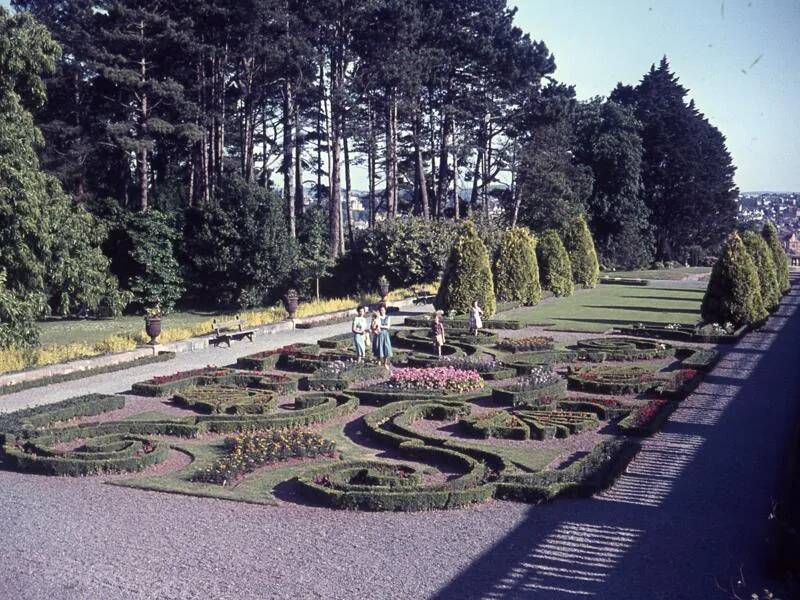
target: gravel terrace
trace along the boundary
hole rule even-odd
[[[97,478],[56,478],[0,471],[0,521],[2,528],[0,598],[38,599],[157,598],[203,599],[268,598],[573,598],[580,595],[619,599],[664,599],[729,598],[715,583],[727,584],[742,568],[750,591],[760,589],[767,523],[791,432],[798,415],[798,362],[800,358],[800,291],[795,289],[766,327],[741,341],[673,415],[662,433],[646,442],[644,449],[613,488],[593,499],[564,500],[538,507],[498,501],[464,510],[410,514],[350,513],[296,505],[271,507],[135,490],[105,485]],[[2,410],[55,401],[89,391],[118,392],[147,377],[212,363],[226,364],[239,355],[286,343],[277,336],[250,344],[180,356],[176,361],[23,392],[0,400]],[[291,334],[294,341],[310,341],[342,331],[342,325]]]

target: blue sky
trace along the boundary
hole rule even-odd
[[[741,190],[800,191],[800,124],[798,106],[800,99],[800,70],[796,62],[800,57],[800,0],[546,0],[518,0],[517,24],[535,39],[542,39],[555,54],[559,80],[574,84],[580,98],[609,94],[617,82],[636,83],[652,63],[667,55],[674,70],[699,107],[726,136],[738,171],[736,180]]]
[[[519,8],[517,23],[535,39],[543,39],[556,56],[558,79],[575,85],[580,98],[609,94],[617,82],[636,83],[653,62],[665,54],[697,105],[725,135],[738,170],[737,183],[742,190],[800,191],[800,122],[797,105],[800,100],[800,69],[795,62],[800,56],[800,0],[582,0],[509,0]]]

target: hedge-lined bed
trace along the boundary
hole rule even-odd
[[[571,369],[567,377],[569,388],[578,391],[594,393],[617,395],[636,394],[654,390],[662,385],[664,381],[653,368],[636,365],[628,365],[624,366],[600,366]]]
[[[549,406],[555,400],[564,398],[567,394],[567,381],[553,372],[552,374],[535,376],[535,380],[523,381],[508,386],[496,387],[492,390],[492,398],[515,407],[530,407]]]
[[[286,356],[293,353],[314,354],[320,354],[320,346],[316,344],[295,344],[271,350],[260,352],[238,358],[236,362],[236,366],[241,369],[246,369],[260,371],[272,369],[276,368]]]
[[[179,372],[166,376],[156,377],[146,381],[133,384],[132,389],[133,393],[137,395],[152,397],[166,396],[187,388],[211,385],[226,385],[255,388],[274,391],[281,394],[291,393],[297,391],[298,383],[296,379],[285,375],[253,371],[237,370],[210,366],[204,368],[188,371]]]
[[[623,335],[650,338],[688,342],[718,344],[733,344],[740,340],[749,330],[749,326],[745,325],[729,331],[723,331],[719,328],[706,324],[694,326],[680,324],[664,325],[640,324],[633,327],[625,327],[615,328],[615,331]]]
[[[72,381],[89,377],[135,368],[141,366],[169,361],[176,357],[176,352],[161,351],[154,355],[140,358],[111,365],[93,367],[69,373],[57,374],[21,382],[0,387],[0,395],[5,395],[48,385]]]
[[[477,359],[478,358],[453,356],[440,358],[433,356],[417,353],[412,353],[408,355],[407,365],[413,367],[431,368],[442,367],[450,367],[458,369],[477,371],[485,381],[494,381],[512,378],[517,375],[516,369],[501,362]]]
[[[626,338],[602,337],[578,341],[575,350],[598,353],[604,353],[606,360],[621,361],[650,360],[667,357],[674,354],[674,349],[670,345],[655,341]]]
[[[182,407],[199,412],[210,414],[230,414],[234,415],[247,414],[266,414],[272,411],[277,405],[277,398],[272,392],[243,387],[222,385],[205,385],[190,388],[180,391],[173,396],[173,402]]]
[[[344,390],[354,384],[365,381],[385,378],[387,374],[386,368],[378,364],[364,363],[334,363],[316,370],[312,375],[301,379],[301,385],[305,390],[326,391]]]
[[[495,317],[483,320],[483,328],[495,330],[518,330],[526,327],[521,321],[510,319],[503,319],[496,316]],[[446,317],[442,320],[446,329],[453,330],[469,330],[469,317]],[[405,320],[405,325],[410,327],[425,328],[430,328],[431,322],[431,315],[408,317]]]

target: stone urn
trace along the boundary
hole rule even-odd
[[[381,299],[381,303],[384,304],[386,303],[386,298],[389,292],[389,281],[385,276],[381,276],[378,280],[378,288]]]
[[[149,345],[157,345],[156,338],[161,334],[162,328],[162,316],[149,316],[145,318],[145,327],[146,333],[150,338]]]
[[[294,320],[295,316],[299,303],[299,299],[297,291],[293,289],[289,289],[285,295],[283,299],[285,308],[289,316],[289,319]]]

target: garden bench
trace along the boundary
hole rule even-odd
[[[245,329],[243,320],[237,318],[233,320],[225,322],[221,322],[213,321],[213,327],[212,336],[210,343],[217,346],[221,343],[225,343],[230,347],[233,340],[239,341],[245,338],[252,342],[256,330],[250,329]]]

